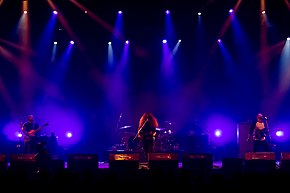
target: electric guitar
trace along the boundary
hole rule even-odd
[[[35,136],[37,131],[38,131],[47,126],[48,126],[48,123],[45,123],[45,124],[41,126],[36,129],[30,130],[29,132],[25,132],[24,141],[25,142],[27,142],[31,140],[31,138]]]

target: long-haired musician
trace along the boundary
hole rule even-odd
[[[142,144],[143,150],[145,154],[145,158],[147,162],[148,160],[148,154],[154,151],[154,142],[156,134],[156,127],[157,129],[159,125],[156,117],[151,113],[145,112],[141,117],[139,121],[137,136],[140,140]]]

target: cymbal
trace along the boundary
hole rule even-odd
[[[175,123],[170,121],[166,121],[164,122],[170,125],[176,124]]]
[[[122,126],[124,127],[120,127],[119,130],[127,129],[133,127],[131,126]]]

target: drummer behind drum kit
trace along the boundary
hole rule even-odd
[[[170,123],[168,127],[164,128],[156,128],[157,133],[155,139],[155,151],[166,151],[177,150],[179,146],[175,143],[174,134],[174,133],[171,127],[172,122],[168,122]],[[120,150],[137,151],[142,149],[142,147],[139,139],[138,138],[134,139],[136,133],[131,131],[132,126],[128,125],[118,128],[119,132],[120,130],[121,138],[121,144],[115,145],[119,147],[115,147],[115,148]]]

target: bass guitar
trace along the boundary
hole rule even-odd
[[[41,129],[49,125],[47,124],[49,123],[45,123],[45,124],[41,126],[36,129],[30,130],[30,131],[25,133],[24,140],[24,142],[27,142],[31,140],[31,138],[35,136],[37,134],[35,133],[41,130]]]

